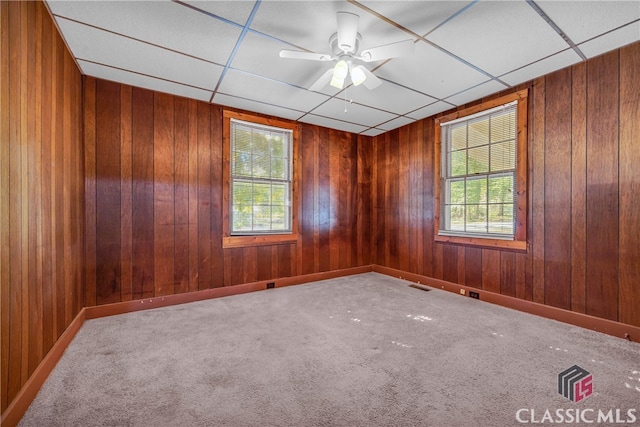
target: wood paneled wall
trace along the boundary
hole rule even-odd
[[[186,292],[370,264],[370,154],[372,139],[300,123],[300,132],[299,223],[299,243],[222,249],[222,107],[93,78],[85,77],[84,104],[85,171],[86,181],[86,305],[90,306]]]
[[[82,131],[82,81],[80,73],[66,48],[42,2],[2,2],[0,6],[0,142],[0,220],[1,362],[0,405],[3,412],[57,340],[83,306],[83,213],[84,181]]]
[[[531,83],[528,157],[528,232],[529,250],[525,253],[438,243],[433,240],[433,119],[426,119],[374,138],[373,179],[373,263],[403,270],[640,327],[640,209],[640,148],[640,42],[535,80]]]

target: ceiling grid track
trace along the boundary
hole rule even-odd
[[[215,96],[218,91],[221,84],[230,66],[234,59],[237,52],[245,37],[261,3],[262,0],[257,0],[248,18],[236,43],[222,72],[214,89],[210,98],[209,103],[212,103]]]
[[[540,7],[534,0],[526,0],[527,4],[537,12],[547,24],[553,28],[560,36],[580,57],[584,61],[588,60],[584,54],[578,47],[569,37]]]

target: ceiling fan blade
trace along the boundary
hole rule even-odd
[[[355,53],[359,16],[355,14],[347,12],[337,12],[337,24],[338,46],[342,51],[349,53]]]
[[[367,89],[372,90],[376,88],[382,84],[382,80],[381,80],[365,67],[359,64],[356,68],[360,70],[365,74],[366,78],[362,83]]]
[[[331,68],[321,75],[321,77],[307,90],[314,91],[319,91],[331,81],[333,73],[333,68]]]
[[[387,44],[362,51],[359,58],[360,59],[365,62],[371,62],[403,56],[413,53],[414,49],[414,43],[412,39],[408,39],[403,41]]]
[[[311,52],[300,51],[284,50],[284,49],[280,51],[279,55],[281,58],[296,59],[310,60],[321,61],[331,61],[332,59],[331,55],[327,54],[323,54]]]

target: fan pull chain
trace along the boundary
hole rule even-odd
[[[344,114],[347,114],[348,110],[347,109],[347,91],[348,87],[345,87],[344,94]],[[353,102],[351,98],[349,101],[349,105],[350,104]]]

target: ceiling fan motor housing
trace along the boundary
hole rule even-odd
[[[356,34],[355,42],[353,46],[346,45],[344,44],[340,46],[338,42],[338,34],[336,31],[329,39],[329,43],[332,53],[334,57],[340,57],[346,54],[353,57],[357,52],[362,38],[360,33]]]

